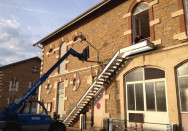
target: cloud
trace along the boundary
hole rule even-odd
[[[20,23],[18,23],[15,19],[9,20],[11,19],[5,19],[1,17],[0,18],[0,26],[2,27],[6,27],[7,29],[7,27],[15,29],[18,29],[20,27]]]
[[[2,65],[8,64],[25,59],[32,57],[39,56],[41,56],[41,50],[32,46],[33,42],[33,37],[35,37],[36,36],[31,36],[30,32],[32,31],[30,30],[28,30],[22,27],[20,22],[13,18],[11,19],[7,19],[0,17],[0,64],[4,64]],[[30,28],[32,28],[31,26]]]

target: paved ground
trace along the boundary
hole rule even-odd
[[[81,131],[81,129],[77,128],[69,127],[68,126],[66,131]],[[92,131],[92,129],[88,130],[84,129],[83,131]],[[94,131],[94,130],[93,129],[93,131]]]
[[[72,127],[67,127],[67,129],[66,127],[67,131],[81,131],[81,129]],[[83,129],[83,131],[102,131],[99,129]]]

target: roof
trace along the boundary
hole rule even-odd
[[[0,69],[3,68],[14,65],[22,63],[28,61],[35,59],[39,60],[40,61],[42,60],[38,57],[33,57],[28,59],[27,59],[13,63],[1,66]]]
[[[43,44],[43,42],[44,42],[60,32],[64,30],[77,22],[81,20],[92,13],[93,12],[97,10],[111,1],[113,0],[104,0],[102,1],[96,5],[85,12],[74,19],[63,26],[59,28],[55,31],[45,37],[37,42],[33,44],[33,46],[37,46],[39,44]]]

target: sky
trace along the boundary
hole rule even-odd
[[[42,51],[39,47],[33,47],[33,43],[37,42],[43,38],[59,28],[69,22],[103,0],[0,0],[0,66],[9,64],[36,56],[41,57]]]

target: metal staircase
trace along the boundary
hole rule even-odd
[[[154,45],[148,41],[146,40],[137,44],[123,48],[116,52],[116,53],[106,66],[94,81],[80,99],[71,111],[66,117],[63,122],[66,126],[68,126],[72,125],[75,119],[79,116],[82,111],[87,105],[91,100],[100,90],[102,88],[106,81],[109,81],[116,72],[121,66],[124,62],[126,57],[132,55],[140,53],[145,51],[150,50],[154,48]]]

